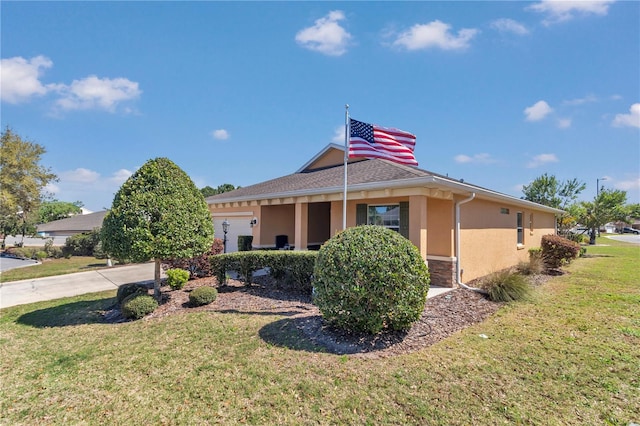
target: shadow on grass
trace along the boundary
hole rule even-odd
[[[299,317],[295,318],[286,318],[267,324],[259,330],[259,336],[266,342],[272,345],[289,349],[317,353],[334,353],[325,347],[306,335],[301,329],[310,321],[313,321],[315,317]]]
[[[266,342],[273,345],[295,350],[319,353],[328,353],[340,355],[369,353],[384,350],[403,341],[407,335],[407,332],[395,331],[382,332],[374,335],[363,333],[351,333],[331,328],[325,324],[321,315],[312,315],[292,318],[286,318],[266,325],[259,330],[259,336]]]
[[[17,318],[17,323],[38,328],[74,326],[79,325],[86,324],[105,323],[103,313],[114,305],[115,300],[112,296],[107,298],[74,302],[37,310],[24,314]]]

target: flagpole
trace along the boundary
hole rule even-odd
[[[344,182],[343,205],[343,218],[342,229],[345,230],[346,228],[347,198],[347,165],[348,161],[349,141],[350,132],[349,113],[349,106],[347,103],[345,106],[345,140],[344,163]]]

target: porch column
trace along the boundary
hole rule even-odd
[[[295,250],[306,250],[308,243],[308,203],[295,203],[295,237],[294,242]]]
[[[409,229],[409,238],[414,245],[418,248],[423,259],[427,260],[427,196],[418,195],[409,197],[409,216],[410,220]]]

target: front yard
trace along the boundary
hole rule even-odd
[[[302,334],[287,311],[270,312],[190,310],[129,323],[104,323],[102,314],[113,304],[114,291],[11,308],[0,311],[0,424],[484,424],[507,423],[553,424],[627,424],[640,421],[640,275],[638,271],[639,247],[612,242],[610,246],[589,247],[588,257],[576,260],[564,274],[538,287],[534,301],[506,306],[488,319],[425,348],[402,355],[380,357],[331,354]]]

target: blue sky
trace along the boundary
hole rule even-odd
[[[410,131],[417,136],[415,154],[421,168],[518,197],[522,196],[521,187],[546,172],[562,180],[577,178],[588,185],[581,198],[588,201],[595,196],[597,178],[607,188],[626,190],[629,202],[640,203],[640,3],[634,1],[540,2],[1,2],[1,123],[48,149],[41,161],[61,178],[49,188],[57,200],[80,201],[91,211],[109,207],[120,184],[149,158],[168,157],[189,174],[198,187],[231,184],[245,186],[294,172],[329,143],[343,143],[345,103],[354,119]]]

